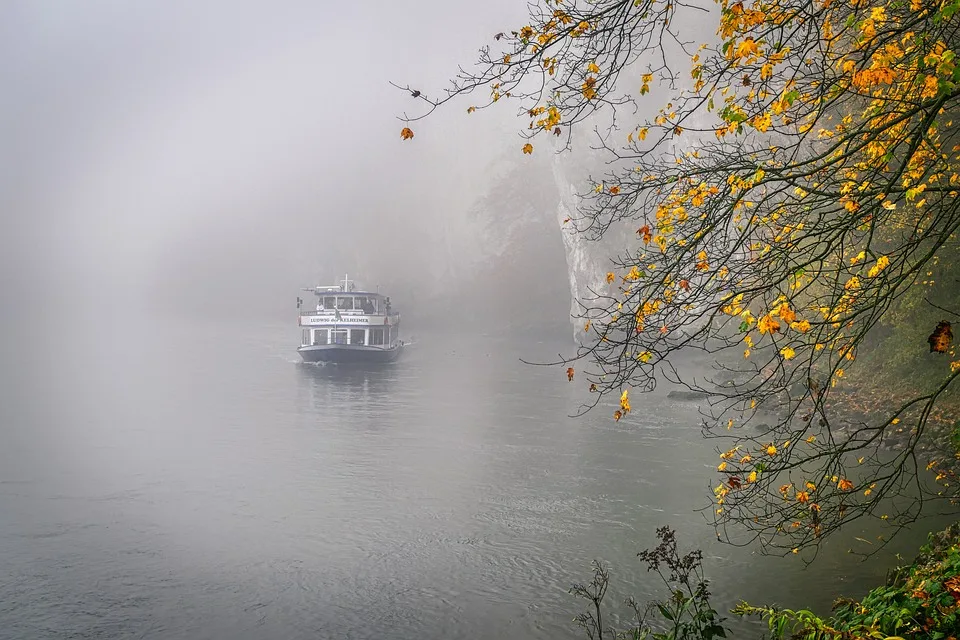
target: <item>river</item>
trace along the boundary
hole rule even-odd
[[[571,419],[584,395],[583,384],[569,384],[562,368],[524,366],[518,358],[547,358],[568,347],[564,336],[537,337],[421,332],[396,364],[378,371],[307,366],[296,362],[297,328],[277,323],[220,325],[200,322],[126,322],[81,324],[8,344],[2,382],[0,472],[0,638],[343,638],[400,640],[506,638],[557,639],[582,637],[570,621],[582,606],[566,592],[572,582],[589,579],[591,559],[600,558],[612,565],[611,605],[631,594],[642,600],[661,593],[634,555],[654,543],[654,528],[671,524],[685,548],[702,547],[718,608],[727,609],[739,599],[825,609],[837,594],[858,596],[880,580],[892,561],[889,553],[867,564],[846,553],[847,541],[829,545],[810,569],[797,557],[773,558],[719,544],[703,513],[717,461],[714,444],[701,440],[695,405],[668,401],[662,393],[633,399],[633,413],[617,424],[607,408]],[[917,533],[901,537],[891,551],[914,552]]]

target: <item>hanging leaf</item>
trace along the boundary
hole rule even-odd
[[[568,379],[568,381],[573,381],[575,373],[575,371],[573,367],[569,367],[566,371]]]
[[[411,139],[415,136],[413,132],[409,127],[404,127],[401,131],[401,138],[404,140]]]
[[[928,338],[928,342],[930,346],[930,352],[945,353],[952,344],[953,336],[950,323],[946,321],[940,321],[932,334]]]

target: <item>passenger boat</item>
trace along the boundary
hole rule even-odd
[[[299,324],[302,329],[301,345],[297,350],[304,362],[313,363],[323,362],[338,363],[382,363],[394,361],[401,354],[404,344],[399,338],[400,313],[391,307],[390,298],[378,293],[357,290],[355,284],[346,275],[343,281],[336,285],[324,285],[303,289],[314,293],[316,300],[315,307],[298,297]]]

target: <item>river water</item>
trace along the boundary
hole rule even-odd
[[[826,608],[837,594],[857,596],[881,579],[892,560],[889,554],[866,564],[846,553],[847,541],[830,545],[809,569],[795,556],[774,559],[718,543],[702,513],[717,460],[713,445],[700,439],[695,405],[668,401],[662,394],[633,400],[634,412],[616,424],[606,408],[576,419],[568,417],[583,399],[583,384],[568,384],[563,369],[523,365],[518,358],[546,358],[569,346],[562,335],[548,338],[420,333],[399,362],[380,371],[307,366],[296,362],[297,328],[282,324],[222,325],[178,322],[147,326],[89,324],[8,345],[4,354],[0,483],[0,638],[390,638],[394,640],[581,637],[571,621],[582,605],[566,593],[572,582],[589,579],[592,558],[612,564],[611,603],[661,594],[634,554],[653,543],[656,526],[673,525],[685,547],[703,547],[718,607],[726,610],[739,599]],[[901,537],[892,549],[911,554],[919,534]]]

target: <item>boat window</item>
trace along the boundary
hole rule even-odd
[[[365,344],[365,329],[352,329],[350,337],[350,344],[362,345]]]
[[[301,345],[306,345],[310,344],[310,330],[305,328],[302,332],[302,338]]]
[[[384,332],[383,328],[370,328],[370,345],[384,345]]]
[[[328,329],[314,329],[313,344],[316,345],[324,345],[328,343]]]
[[[348,330],[333,330],[332,333],[332,344],[347,344]]]
[[[336,297],[332,296],[328,296],[323,298],[323,305],[326,310],[331,310],[335,307],[336,303]]]
[[[346,296],[339,296],[337,299],[337,307],[341,310],[353,310],[353,298]]]

